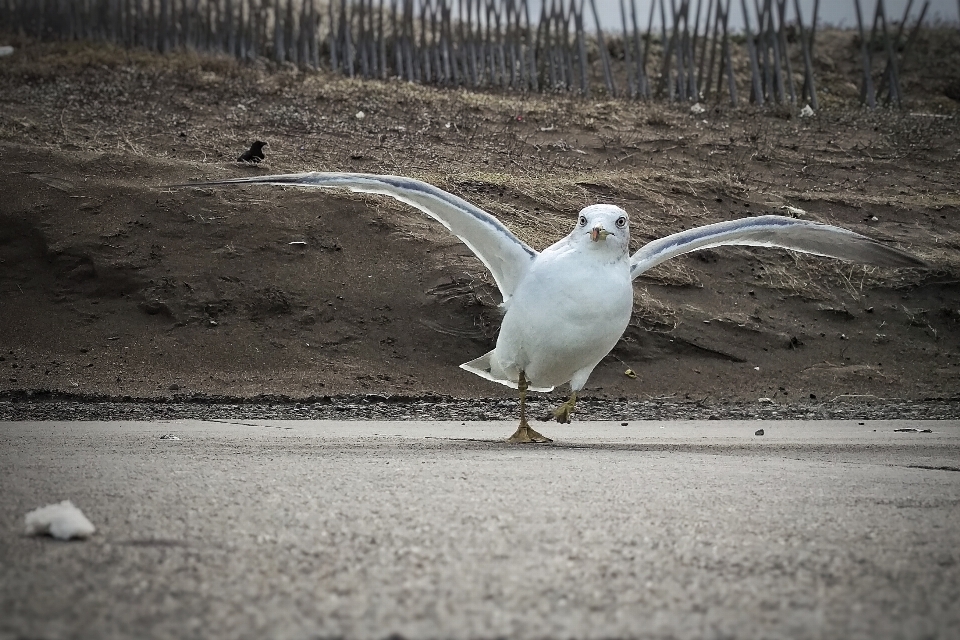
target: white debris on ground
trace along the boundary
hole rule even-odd
[[[65,500],[61,503],[48,505],[34,510],[28,513],[25,518],[26,524],[26,534],[31,535],[49,535],[57,539],[64,540],[75,538],[87,538],[95,532],[95,528],[79,509],[69,500]]]
[[[802,215],[806,215],[806,211],[800,208],[788,205],[784,205],[779,208],[787,211],[795,217],[801,216]]]
[[[706,110],[700,103],[694,103],[690,108],[690,112],[695,115],[703,114]]]
[[[798,116],[802,118],[807,117],[811,117],[815,115],[815,113],[811,106],[808,104],[801,109]]]
[[[3,45],[5,46],[0,46],[0,57],[9,56],[14,53],[14,47],[7,45]]]

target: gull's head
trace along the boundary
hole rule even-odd
[[[582,209],[579,214],[577,226],[571,234],[575,241],[600,249],[627,252],[629,245],[629,221],[627,213],[618,206],[606,204],[595,204]]]

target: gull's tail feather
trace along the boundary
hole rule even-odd
[[[513,381],[494,371],[492,361],[494,349],[471,361],[461,364],[460,368],[492,381],[514,389],[518,388],[518,381]],[[539,387],[529,386],[527,390],[538,392],[551,392],[555,387]]]
[[[712,224],[688,230],[653,241],[638,250],[631,258],[631,276],[635,278],[646,270],[674,256],[701,249],[730,245],[775,247],[866,264],[890,267],[929,267],[926,262],[906,252],[845,229],[829,225],[779,216],[767,215]]]

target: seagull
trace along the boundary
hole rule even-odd
[[[265,155],[262,149],[269,144],[260,140],[254,142],[248,150],[238,157],[237,162],[254,163],[258,163],[264,159],[265,159]]]
[[[558,423],[569,422],[579,393],[600,361],[614,348],[629,323],[633,306],[633,280],[649,269],[673,257],[696,250],[729,245],[774,247],[884,267],[925,267],[927,263],[909,253],[840,227],[781,216],[766,215],[711,224],[676,233],[648,243],[630,256],[629,216],[625,210],[612,204],[593,204],[581,210],[572,232],[540,253],[520,240],[494,216],[459,197],[423,181],[401,176],[330,172],[313,172],[188,183],[179,187],[223,185],[266,184],[318,188],[338,188],[389,196],[416,208],[438,221],[467,245],[491,273],[502,295],[504,315],[494,350],[459,366],[469,372],[519,391],[519,426],[508,443],[546,443],[552,441],[529,426],[526,413],[527,392],[546,392],[569,382],[572,394],[553,414]]]

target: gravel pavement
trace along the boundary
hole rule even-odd
[[[297,399],[286,396],[265,395],[246,398],[180,394],[156,398],[132,398],[31,391],[0,394],[0,420],[139,420],[184,419],[363,420],[449,420],[474,421],[514,420],[518,412],[517,398],[459,398],[447,396],[393,396],[376,394],[325,396]],[[911,400],[842,395],[823,399],[789,400],[783,397],[763,398],[755,402],[693,400],[670,397],[641,400],[586,396],[577,399],[576,420],[823,420],[960,419],[960,398]],[[567,393],[539,394],[528,398],[529,416],[545,416],[568,397]]]
[[[0,422],[0,638],[61,638],[959,638],[960,621],[960,421],[632,421],[542,425],[555,444],[514,446],[499,441],[516,427],[512,422],[289,421],[225,418],[213,420]],[[24,535],[24,514],[40,505],[71,499],[99,529],[89,541],[67,543]]]

